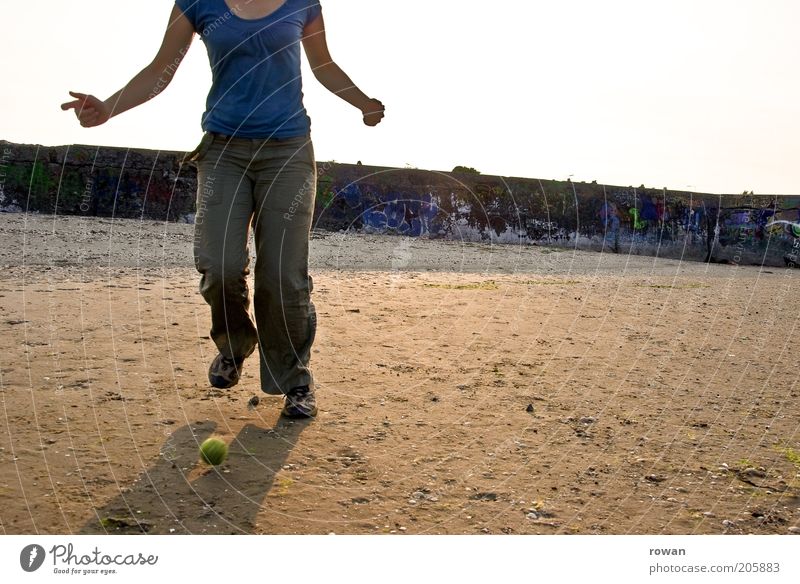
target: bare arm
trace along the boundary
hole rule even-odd
[[[306,26],[304,30],[303,45],[311,67],[316,79],[326,88],[360,110],[363,115],[364,123],[370,126],[377,125],[384,116],[385,109],[381,101],[369,97],[358,88],[349,77],[333,60],[328,50],[323,16],[320,15]]]
[[[90,95],[69,91],[75,100],[61,105],[62,110],[73,109],[82,126],[89,127],[101,125],[114,116],[129,110],[157,96],[169,85],[191,44],[194,32],[192,25],[177,5],[174,5],[161,47],[152,62],[131,79],[126,86],[104,101]]]

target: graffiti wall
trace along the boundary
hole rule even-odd
[[[800,262],[800,196],[752,195],[711,195],[668,190],[491,176],[343,164],[319,161],[315,219],[315,228],[511,244],[560,246],[627,254],[640,254],[705,261],[776,265]],[[194,166],[181,163],[185,153],[84,146],[43,147],[0,142],[0,211],[102,216],[193,222],[197,184]]]

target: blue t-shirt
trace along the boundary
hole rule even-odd
[[[177,5],[192,24],[206,46],[212,71],[212,82],[201,124],[203,130],[231,136],[250,138],[285,138],[309,135],[311,122],[303,104],[301,72],[301,40],[304,27],[322,13],[318,0],[287,0],[274,12],[262,18],[244,19],[232,13],[225,0],[176,0]]]

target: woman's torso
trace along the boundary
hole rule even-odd
[[[203,130],[249,138],[283,138],[307,135],[310,131],[310,121],[303,104],[302,82],[300,72],[302,35],[305,26],[319,14],[321,9],[317,0],[253,0],[249,3],[239,0],[235,10],[224,0],[175,0],[190,20],[206,46],[212,71],[212,84],[201,123]]]

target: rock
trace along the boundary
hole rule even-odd
[[[534,407],[533,404],[528,404],[526,408],[526,412],[531,413],[535,412],[534,411]]]
[[[105,530],[127,530],[129,529],[134,531],[149,532],[152,526],[147,522],[133,518],[113,517],[112,516],[101,518],[100,523]]]
[[[727,528],[731,528],[735,526],[735,524],[733,521],[727,520],[723,520],[722,523],[723,527]]]
[[[660,483],[666,480],[665,477],[660,477],[656,475],[651,474],[644,477],[647,481],[655,483]]]
[[[429,489],[423,488],[413,492],[410,496],[411,498],[409,502],[413,501],[415,503],[421,501],[425,501],[436,502],[440,499],[436,496],[432,495]]]
[[[794,534],[800,534],[800,527],[794,526],[788,528],[789,533]]]
[[[249,399],[248,405],[250,409],[252,409],[258,406],[260,402],[260,400],[259,396],[255,395]]]
[[[488,492],[479,492],[469,498],[473,500],[488,501],[496,501],[498,497],[496,493]]]
[[[584,424],[592,424],[596,422],[596,418],[594,417],[587,416],[585,417],[581,417],[579,421]]]
[[[717,516],[712,512],[708,511],[707,512],[703,512],[703,514],[702,515],[708,518],[713,518]]]

